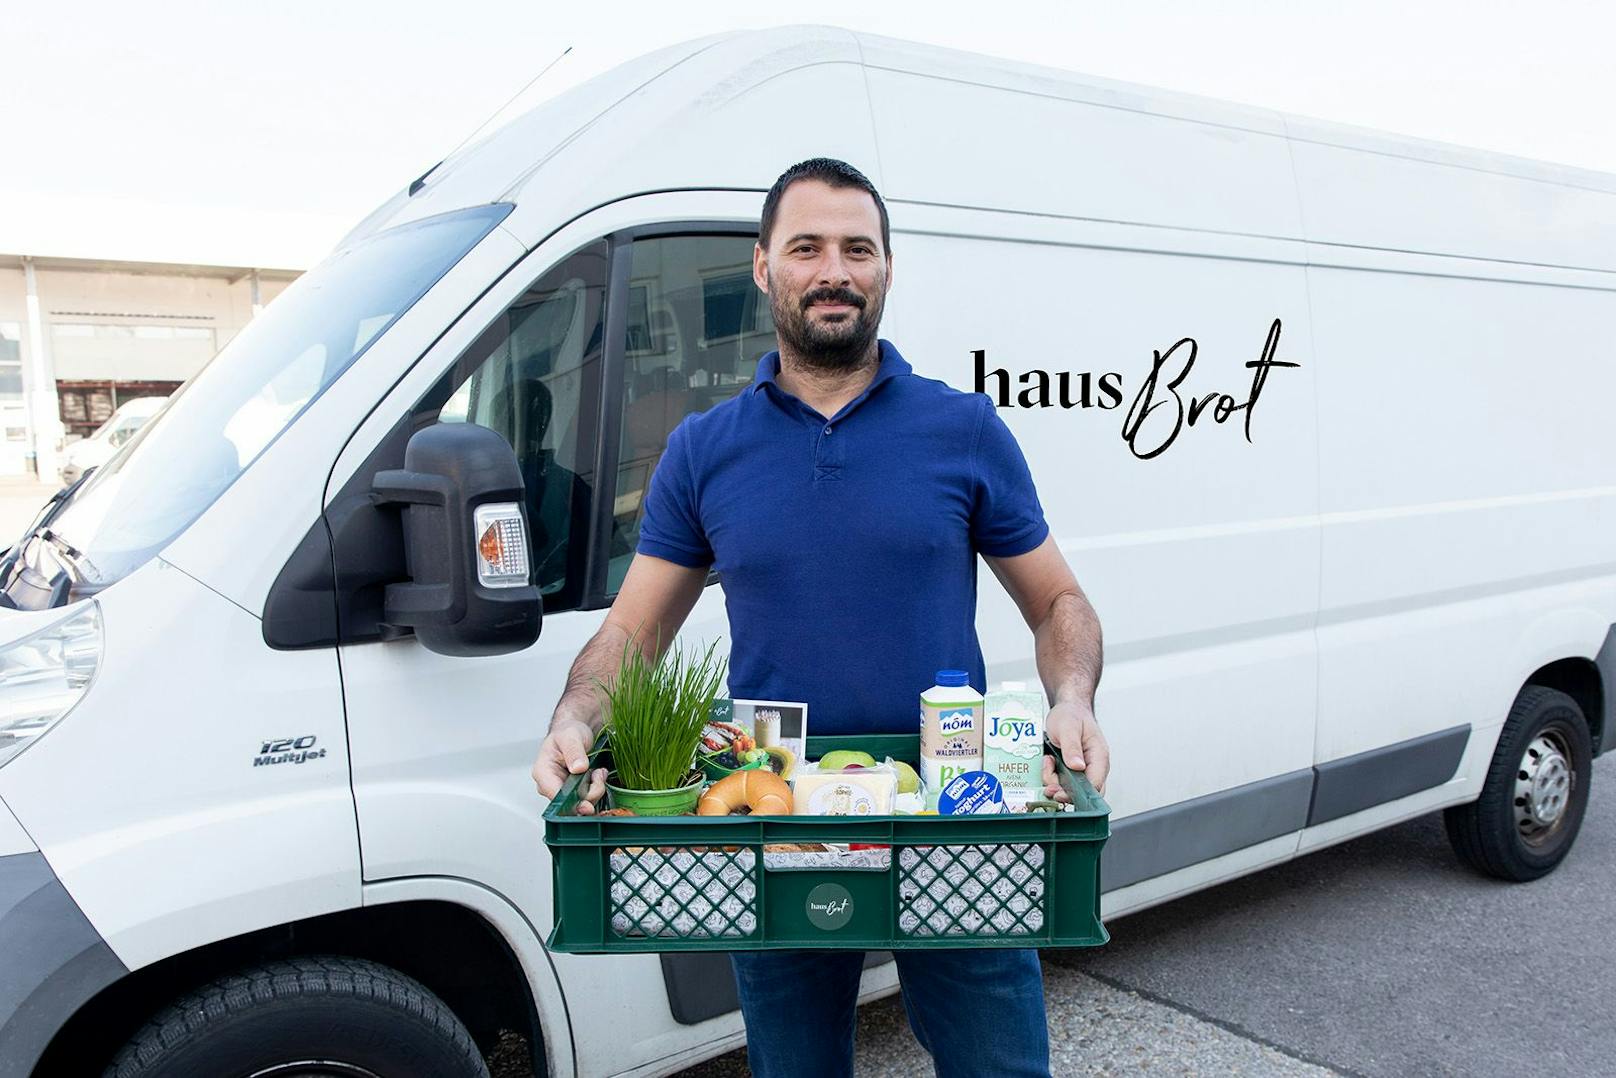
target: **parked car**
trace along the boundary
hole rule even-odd
[[[90,435],[68,444],[63,451],[59,477],[64,486],[72,484],[89,468],[101,466],[168,402],[169,397],[148,396],[132,398],[124,402]]]
[[[249,1074],[316,1058],[357,1071],[389,1044],[421,1061],[408,1072],[472,1077],[502,1028],[526,1035],[542,1075],[666,1074],[736,1046],[744,1036],[725,960],[712,954],[591,957],[547,952],[553,877],[529,766],[574,657],[601,624],[628,564],[661,427],[741,390],[774,337],[746,282],[764,192],[787,164],[823,152],[865,168],[890,201],[895,271],[884,331],[922,375],[992,397],[1026,453],[1053,531],[1104,622],[1108,654],[1096,708],[1113,750],[1104,909],[1114,917],[1405,819],[1444,808],[1461,858],[1515,881],[1549,872],[1571,849],[1588,797],[1592,760],[1616,735],[1616,496],[1608,480],[1616,373],[1599,346],[1616,315],[1616,177],[839,30],[797,28],[708,37],[644,56],[550,101],[408,184],[274,302],[0,567],[0,766],[0,1074],[97,1074],[121,1051],[126,1075]],[[1034,641],[1008,595],[985,579],[976,624],[992,679],[1036,677]],[[491,574],[478,534],[526,525],[534,569],[526,581]],[[727,635],[717,572],[683,627],[692,641]],[[1271,344],[1259,406],[1229,413],[1212,396],[1255,397],[1253,365]],[[1121,437],[1155,362],[1163,365],[1149,418]],[[866,971],[864,998],[895,989],[891,964]]]

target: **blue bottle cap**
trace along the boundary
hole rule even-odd
[[[948,687],[960,687],[968,685],[968,672],[963,670],[946,669],[937,671],[937,685]]]

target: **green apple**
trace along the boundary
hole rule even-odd
[[[839,770],[849,765],[855,764],[864,767],[876,767],[876,761],[871,755],[865,752],[853,750],[835,750],[824,755],[819,762],[821,770]]]
[[[918,775],[910,765],[902,761],[894,761],[894,766],[898,773],[898,779],[896,792],[901,794],[918,792],[920,785],[920,780]]]

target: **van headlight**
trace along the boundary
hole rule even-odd
[[[0,765],[4,765],[67,714],[87,690],[99,665],[102,652],[102,622],[98,604],[92,599],[85,607],[69,617],[0,648]]]

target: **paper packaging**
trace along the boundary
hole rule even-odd
[[[838,771],[804,771],[793,782],[793,815],[883,816],[891,814],[896,793],[897,775],[890,766]]]
[[[1043,798],[1042,759],[1044,736],[1045,700],[1042,691],[1029,691],[1023,682],[1005,681],[1000,688],[986,694],[983,738],[984,752],[984,770],[999,780],[1007,806],[1024,808],[1027,803]]]

